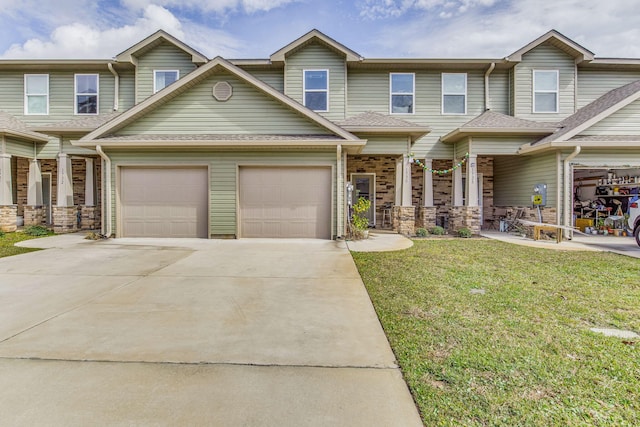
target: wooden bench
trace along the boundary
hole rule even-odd
[[[541,231],[550,231],[556,233],[556,237],[557,243],[562,243],[562,228],[564,227],[553,225],[547,224],[541,225],[534,225],[534,232],[533,237],[535,241],[540,240]]]

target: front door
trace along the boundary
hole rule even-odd
[[[373,227],[375,226],[375,174],[352,174],[351,178],[354,188],[354,195],[353,202],[356,203],[360,196],[371,201],[371,206],[366,216],[369,220],[369,225]]]
[[[52,224],[51,194],[51,173],[42,173],[42,195],[43,199],[44,215],[46,222],[48,225]]]

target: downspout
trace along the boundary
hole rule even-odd
[[[111,160],[105,153],[100,145],[96,145],[95,149],[103,160],[105,165],[103,169],[105,172],[105,188],[104,192],[105,194],[104,203],[102,204],[101,215],[105,222],[104,231],[104,235],[111,238],[112,232],[112,219],[111,196]],[[108,215],[104,214],[108,211]]]
[[[114,75],[114,98],[113,111],[118,111],[119,107],[119,78],[120,78],[118,74],[113,67],[112,63],[107,63],[108,68],[110,72]]]
[[[564,213],[564,226],[571,227],[571,220],[572,208],[571,204],[572,200],[572,187],[571,189],[572,179],[568,176],[571,172],[570,161],[574,159],[581,151],[581,146],[576,146],[573,152],[566,157],[564,161],[564,184],[565,188]],[[573,236],[573,231],[568,231],[568,236],[571,240]]]
[[[485,111],[491,109],[490,102],[489,76],[495,68],[496,64],[492,62],[487,70],[484,75],[485,97]]]
[[[344,234],[344,221],[343,217],[344,211],[344,192],[342,162],[342,145],[338,144],[336,148],[336,177],[337,175],[336,184],[337,189],[336,196],[336,201],[338,204],[338,208],[336,211],[337,216],[336,221],[337,222],[336,239],[341,239]]]

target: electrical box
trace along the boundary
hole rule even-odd
[[[532,203],[535,206],[546,206],[547,196],[547,185],[542,183],[538,184],[535,184],[533,188]]]
[[[353,204],[353,193],[354,187],[353,185],[350,181],[346,183],[346,190],[347,200],[347,204],[350,208]]]

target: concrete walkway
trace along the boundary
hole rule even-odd
[[[413,241],[402,235],[392,232],[379,231],[375,230],[369,230],[369,239],[348,241],[346,243],[349,250],[357,252],[381,252],[402,250],[407,249],[413,246]]]
[[[421,426],[421,420],[347,248],[335,242],[316,240],[277,240],[121,239],[105,241],[83,241],[84,235],[65,235],[25,242],[24,246],[47,246],[46,250],[0,259],[0,425],[196,425],[219,426]]]

